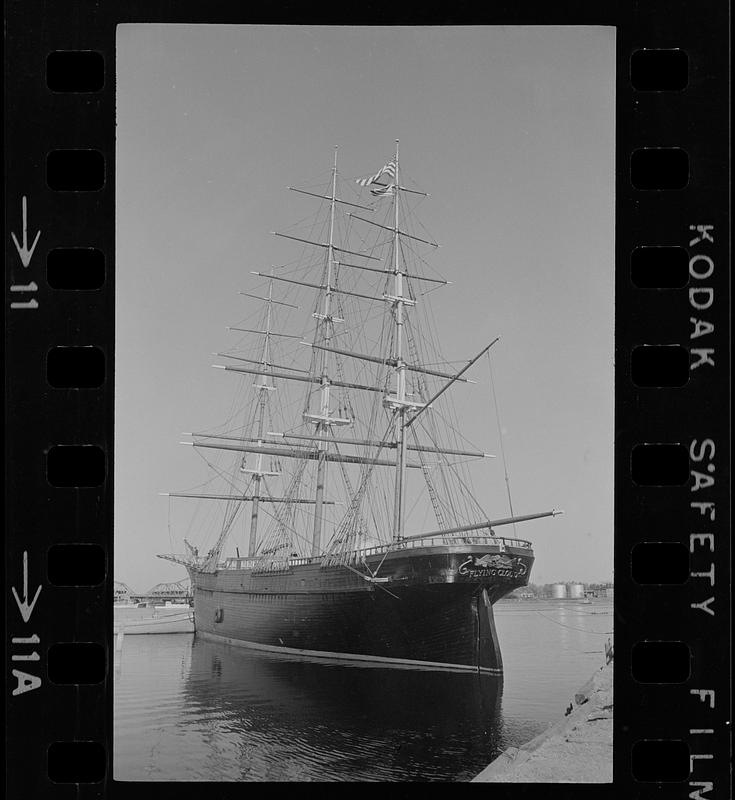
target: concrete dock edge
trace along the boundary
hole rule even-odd
[[[502,753],[474,778],[472,782],[559,782],[604,783],[612,782],[613,760],[612,756],[613,738],[613,661],[595,673],[570,699],[571,711],[546,730],[519,748],[511,747]]]

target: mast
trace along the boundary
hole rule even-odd
[[[380,538],[400,542],[417,539],[420,535],[406,536],[407,469],[422,469],[436,513],[439,530],[425,534],[429,538],[530,519],[536,516],[463,524],[480,505],[471,496],[462,510],[449,509],[453,516],[445,522],[428,471],[437,466],[446,494],[453,489],[442,468],[456,467],[445,457],[492,458],[488,453],[444,445],[431,426],[423,426],[431,442],[421,443],[415,421],[456,382],[471,382],[463,375],[495,343],[496,339],[456,373],[433,368],[443,362],[423,364],[417,343],[421,339],[410,329],[410,309],[418,304],[411,291],[414,280],[446,285],[448,281],[412,274],[410,259],[404,259],[401,236],[438,248],[436,243],[401,230],[400,191],[414,191],[401,185],[399,178],[399,139],[395,140],[395,156],[374,175],[356,180],[375,196],[393,200],[378,222],[349,212],[347,216],[383,230],[373,248],[353,251],[344,248],[337,227],[337,203],[371,211],[376,209],[342,200],[337,196],[338,147],[334,147],[331,192],[322,194],[296,190],[329,201],[328,237],[318,242],[288,234],[274,234],[324,249],[320,281],[313,282],[275,274],[281,267],[253,274],[269,281],[268,293],[244,294],[268,303],[256,329],[230,328],[263,336],[262,346],[249,357],[221,353],[241,363],[235,366],[213,365],[228,371],[256,375],[247,435],[189,434],[199,441],[181,442],[195,447],[253,454],[254,468],[247,469],[242,455],[240,471],[251,475],[249,485],[240,493],[174,493],[175,497],[190,497],[227,502],[225,526],[214,548],[198,564],[204,571],[216,570],[223,543],[235,519],[234,504],[251,501],[247,555],[268,558],[293,545],[293,534],[309,536],[292,529],[299,504],[313,510],[310,554],[318,559],[325,549],[322,544],[327,519],[325,506],[340,505],[325,490],[330,461],[339,464],[350,505],[327,548],[321,566],[328,566],[335,552],[347,554],[359,536],[369,536],[371,520],[362,516],[362,500],[380,505],[368,510]],[[275,281],[319,291],[310,309],[317,325],[311,342],[299,341],[313,348],[308,370],[275,363],[272,344],[282,337],[300,340],[301,336],[271,330],[276,316],[272,304],[299,307],[273,298]],[[381,332],[377,351],[371,352],[373,343],[356,353],[340,344],[334,330],[342,294],[373,303],[383,306],[380,313],[367,318]],[[303,433],[270,431],[267,426],[271,419],[267,391],[276,391],[276,380],[279,388],[293,382],[311,384],[301,409],[301,421],[309,426]],[[332,386],[339,392],[346,389],[378,393],[384,412],[371,399],[365,401],[371,409],[366,438],[340,437],[334,426],[349,426],[355,413],[331,397]],[[281,472],[267,471],[271,459],[292,459],[300,463],[282,497],[272,497],[265,478]],[[372,293],[348,291],[339,282],[339,266],[379,274],[383,278]],[[341,371],[342,356],[388,367],[378,371],[372,384],[345,381]],[[276,525],[258,539],[259,510],[263,503],[276,505]],[[301,496],[305,461],[314,463],[314,487]],[[447,381],[432,396],[426,388],[423,374]],[[379,262],[372,267],[340,260],[343,254]],[[359,465],[360,485],[354,491],[348,475]],[[406,381],[409,373],[420,375],[413,395]],[[341,445],[366,448],[366,452],[344,452]],[[372,479],[373,468],[385,467],[386,472]],[[426,454],[435,454],[443,458],[427,460]],[[379,182],[383,174],[393,179]]]
[[[403,267],[399,261],[398,250],[399,235],[398,214],[399,181],[398,174],[399,140],[396,140],[394,193],[393,202],[394,210],[393,247],[394,300],[396,381],[396,418],[397,451],[395,485],[393,540],[398,542],[403,535],[406,458],[406,433],[405,429],[406,401],[406,365],[403,359],[403,331],[405,298],[403,296]]]
[[[328,374],[329,358],[329,350],[320,350],[321,385],[320,390],[320,419],[316,420],[316,434],[318,442],[319,455],[317,468],[314,523],[312,538],[312,556],[318,556],[321,549],[321,538],[323,523],[324,490],[327,463],[326,454],[328,446],[326,439],[329,432],[330,387]],[[332,288],[332,269],[334,262],[334,227],[336,200],[337,146],[335,146],[332,173],[332,190],[330,200],[330,213],[329,238],[327,252],[327,265],[326,288],[324,296],[323,312],[321,316],[322,344],[328,348],[332,334],[332,319],[331,310]]]
[[[243,460],[239,471],[253,475],[252,505],[248,543],[248,556],[254,555],[257,543],[257,530],[259,505],[261,494],[261,482],[264,475],[273,475],[278,473],[263,471],[263,457],[267,452],[260,452],[260,448],[267,443],[264,439],[266,396],[266,392],[275,390],[275,386],[268,385],[267,378],[272,378],[272,370],[268,372],[271,363],[270,348],[270,339],[272,335],[279,335],[271,333],[272,307],[273,300],[272,293],[273,282],[270,280],[268,298],[259,298],[267,301],[266,327],[265,331],[253,331],[264,335],[261,362],[262,371],[262,382],[255,384],[258,394],[257,417],[257,448],[254,448],[258,454],[256,469],[246,469]],[[225,524],[215,544],[208,553],[201,567],[206,570],[216,569],[218,560],[225,542],[229,534],[232,518],[229,523]]]
[[[262,469],[263,454],[259,452],[255,469],[253,473],[253,484],[251,514],[248,544],[248,556],[254,556],[257,543],[257,533],[261,487],[261,482],[264,474]],[[273,388],[267,384],[265,375],[261,382],[255,385],[258,391],[257,432],[258,446],[262,447],[264,443],[263,437],[264,433],[265,421],[266,393]],[[261,363],[264,373],[270,360],[270,343],[272,315],[273,289],[273,280],[269,284],[265,333],[263,344]]]

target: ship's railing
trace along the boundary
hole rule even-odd
[[[247,569],[264,568],[264,563],[261,557],[232,557],[225,559],[220,568],[229,569]],[[321,557],[294,557],[278,563],[281,564],[288,564],[288,568],[295,566],[321,562]],[[268,571],[267,566],[264,571]]]
[[[356,551],[355,554],[361,556],[368,556],[377,555],[392,551],[425,547],[433,547],[439,545],[461,545],[459,544],[497,546],[501,549],[507,547],[512,547],[522,549],[532,549],[531,541],[486,535],[466,537],[434,537],[423,539],[416,539],[400,542],[394,542]]]
[[[259,561],[257,558],[251,558],[243,557],[245,558],[232,557],[224,560],[221,566],[226,569],[249,569],[254,568]]]
[[[390,551],[396,551],[441,545],[486,545],[490,547],[497,547],[501,550],[508,547],[531,550],[532,546],[531,541],[488,535],[477,535],[461,537],[434,537],[423,539],[415,539],[399,542],[393,542],[368,548],[356,550],[345,554],[348,558],[353,557],[360,559],[366,557],[383,554]],[[263,565],[262,559],[257,557],[232,557],[225,560],[221,567],[225,569],[252,569]],[[321,562],[322,556],[315,557],[294,557],[287,560],[288,567],[307,565]]]

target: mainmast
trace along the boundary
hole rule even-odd
[[[330,415],[329,350],[319,350],[321,379],[320,396],[320,416],[315,420],[316,426],[315,432],[318,442],[319,455],[317,468],[314,522],[312,538],[312,556],[318,556],[321,550],[321,537],[323,522],[324,488],[327,468],[326,452],[328,447],[327,438],[332,421]],[[329,237],[327,251],[327,271],[322,314],[315,314],[321,321],[322,345],[328,348],[333,332],[333,320],[331,312],[332,296],[332,271],[334,263],[334,230],[336,197],[337,149],[335,145],[332,173],[332,189],[330,203]]]
[[[394,277],[394,290],[393,295],[395,330],[395,352],[396,396],[388,399],[388,403],[395,409],[396,417],[397,457],[396,462],[393,541],[399,541],[403,535],[406,463],[406,441],[405,418],[407,409],[406,396],[406,365],[403,355],[404,306],[411,301],[403,296],[403,265],[399,257],[399,236],[398,203],[400,183],[398,177],[399,140],[396,140],[395,160],[395,173],[393,200],[393,260],[392,269]]]

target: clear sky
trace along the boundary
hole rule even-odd
[[[350,177],[374,173],[391,155],[398,137],[405,174],[432,196],[420,206],[421,221],[441,247],[432,262],[453,284],[432,297],[447,357],[467,361],[498,334],[493,362],[515,513],[562,508],[564,516],[518,525],[517,535],[533,540],[536,559],[532,582],[610,580],[613,556],[614,28],[596,27],[368,28],[249,26],[125,25],[118,27],[116,340],[115,577],[141,592],[158,582],[184,578],[184,569],[155,558],[155,553],[182,551],[181,530],[169,525],[169,501],[158,492],[185,490],[202,481],[202,461],[179,443],[183,431],[211,429],[227,418],[233,387],[231,375],[211,368],[212,353],[232,346],[227,328],[245,317],[242,295],[258,280],[248,273],[278,262],[272,234],[305,216],[305,204],[285,187],[304,186],[330,173],[334,145],[340,145],[340,174]],[[485,364],[475,372],[474,399],[459,409],[488,451],[500,453]],[[482,469],[483,503],[494,518],[508,514],[500,457]]]

